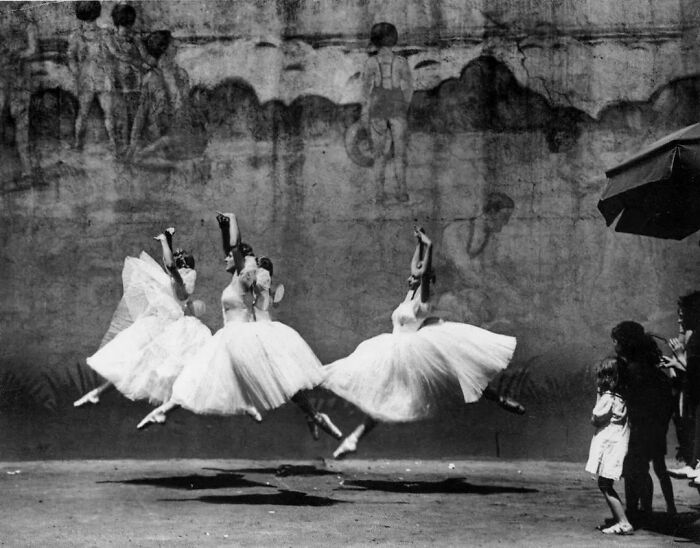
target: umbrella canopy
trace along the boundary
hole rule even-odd
[[[617,219],[615,231],[664,238],[681,239],[700,229],[700,122],[680,130],[659,140],[624,162],[606,171],[609,181],[597,205],[609,226]]]

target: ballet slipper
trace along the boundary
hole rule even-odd
[[[99,403],[99,393],[96,388],[83,396],[74,402],[73,405],[75,408],[80,407],[88,403],[96,404]]]
[[[256,422],[260,423],[263,420],[262,417],[256,408],[252,407],[250,407],[245,410],[246,414]]]
[[[320,428],[333,437],[339,440],[343,438],[342,432],[337,428],[326,414],[319,412],[312,416],[312,419]]]
[[[351,435],[346,438],[343,441],[333,453],[334,459],[338,460],[343,458],[347,455],[356,452],[357,448],[357,444],[358,440],[356,436]]]
[[[137,429],[144,429],[154,424],[164,424],[166,421],[166,415],[158,410],[155,410],[150,413],[137,425]]]
[[[506,396],[500,396],[498,400],[498,405],[503,409],[509,412],[515,413],[520,415],[525,414],[526,411],[523,405],[511,398]]]

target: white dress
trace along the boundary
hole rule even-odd
[[[362,342],[353,353],[324,367],[324,387],[350,402],[375,419],[387,422],[408,422],[428,417],[434,413],[443,392],[458,383],[466,403],[477,401],[492,378],[508,366],[516,346],[516,338],[494,333],[468,324],[442,321],[422,326],[429,313],[429,305],[420,302],[420,298],[408,296],[392,313],[393,333],[385,333]]]
[[[185,315],[184,309],[186,302],[177,300],[171,278],[148,254],[142,252],[139,258],[127,257],[122,274],[124,289],[123,296],[114,314],[101,348],[86,360],[89,366],[113,384],[122,394],[131,399],[147,399],[153,403],[160,403],[169,399],[173,382],[183,367],[185,360],[195,353],[211,336],[210,330],[197,318]],[[179,269],[188,294],[193,293],[197,273],[190,269]]]
[[[322,379],[320,362],[311,349],[295,330],[279,322],[269,320],[269,316],[256,309],[254,318],[252,305],[245,302],[247,295],[239,283],[238,276],[234,275],[231,284],[224,289],[221,300],[224,311],[225,325],[215,333],[197,355],[189,359],[173,387],[173,402],[195,413],[233,415],[247,413],[252,407],[261,411],[275,409],[290,400],[300,390],[311,389],[320,383]],[[246,267],[240,276],[245,275]]]
[[[598,395],[596,404],[593,410],[593,418],[598,426],[591,442],[588,459],[585,470],[590,473],[602,477],[614,480],[620,479],[622,472],[623,464],[628,448],[630,431],[626,403],[620,395],[607,391]]]

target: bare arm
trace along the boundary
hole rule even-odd
[[[376,58],[371,57],[366,60],[362,75],[362,94],[363,100],[361,118],[363,125],[369,125],[369,117],[371,94],[374,85],[377,68],[377,63]]]
[[[172,279],[176,296],[181,301],[187,300],[189,296],[182,278],[175,264],[169,239],[164,233],[155,237],[155,239],[160,241],[162,249],[163,259],[164,265]]]
[[[400,61],[399,66],[400,86],[402,90],[406,103],[410,103],[413,93],[413,83],[410,68],[406,59],[397,55],[397,57]]]
[[[414,258],[412,261],[412,274],[421,280],[421,302],[426,303],[430,297],[430,287],[432,272],[432,242],[425,233],[422,228],[414,228],[415,232],[419,242],[414,253]],[[416,262],[416,256],[420,257]]]

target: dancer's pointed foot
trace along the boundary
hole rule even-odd
[[[137,425],[137,429],[144,429],[154,424],[164,424],[166,421],[166,415],[162,412],[157,409],[150,413]]]
[[[312,417],[307,415],[306,418],[307,425],[309,429],[311,435],[314,440],[318,441],[320,437],[319,427],[316,423]]]
[[[343,441],[333,453],[333,457],[338,460],[343,458],[347,455],[356,452],[357,448],[357,444],[358,440],[357,437],[351,434],[351,435],[344,439]]]
[[[320,428],[333,437],[339,440],[343,438],[342,432],[333,423],[327,415],[323,413],[318,412],[311,418]]]
[[[88,403],[96,404],[99,403],[99,392],[96,388],[83,396],[74,402],[73,405],[75,408],[80,407]]]
[[[245,410],[246,414],[256,422],[262,422],[262,419],[263,420],[261,415],[255,407],[250,407]]]
[[[525,414],[526,411],[524,406],[515,400],[509,397],[505,396],[500,396],[498,400],[498,405],[505,410],[520,415]]]

